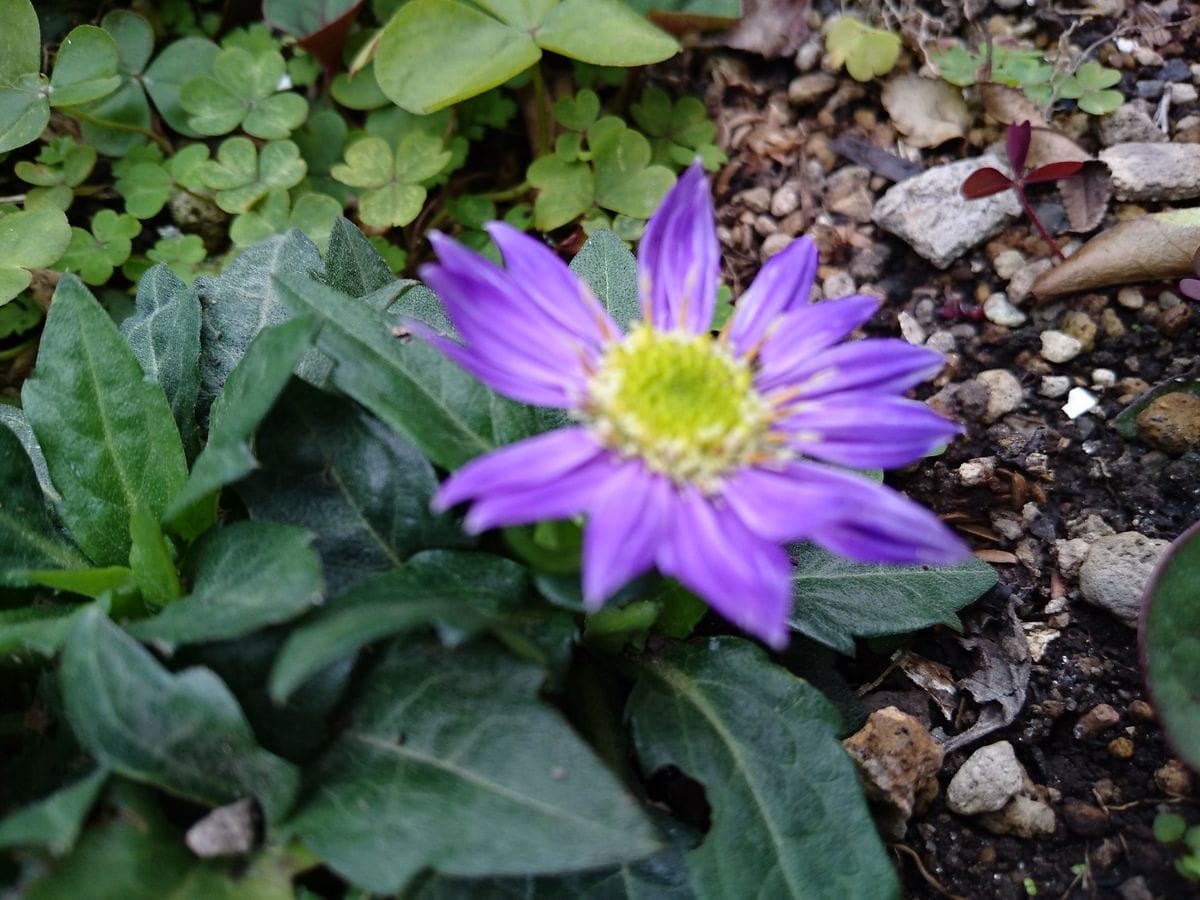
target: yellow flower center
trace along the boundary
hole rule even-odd
[[[764,439],[770,423],[771,406],[754,388],[750,364],[731,355],[723,345],[706,334],[696,335],[683,330],[659,331],[642,324],[605,352],[588,384],[587,420],[604,444],[627,456],[639,456],[651,470],[667,475],[678,483],[691,482],[706,490],[714,489],[721,475],[746,463],[752,455],[765,451]]]

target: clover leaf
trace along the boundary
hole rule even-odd
[[[274,50],[254,52],[235,45],[222,50],[213,62],[211,75],[202,75],[188,81],[180,90],[180,104],[190,114],[189,125],[200,134],[209,135],[225,134],[239,127],[251,135],[268,140],[285,138],[304,121],[308,112],[308,102],[296,92],[277,92],[286,75],[286,65],[281,54]]]
[[[190,144],[181,148],[168,159],[164,160],[161,150],[154,144],[145,144],[133,149],[123,158],[115,161],[112,168],[115,179],[115,188],[125,201],[125,211],[140,219],[150,218],[158,214],[176,188],[197,192],[208,189],[199,176],[200,167],[209,159],[208,147],[203,144]]]
[[[39,209],[10,213],[0,218],[0,305],[9,302],[31,283],[32,275],[27,269],[47,267],[55,263],[66,249],[71,239],[71,229],[62,210],[52,207],[44,207]]]
[[[273,141],[265,144],[260,152],[249,138],[238,136],[224,140],[218,150],[216,159],[208,160],[201,165],[199,175],[207,187],[216,191],[215,202],[225,212],[237,214],[246,212],[275,188],[291,188],[300,182],[306,171],[306,165],[299,155],[299,148],[292,141]]]
[[[323,253],[327,247],[334,220],[341,215],[342,205],[337,199],[320,193],[307,193],[300,196],[293,205],[287,190],[275,187],[258,207],[235,218],[230,226],[229,237],[237,247],[249,246],[271,235],[284,233],[290,228],[297,228],[309,237]]]
[[[141,224],[135,217],[108,209],[100,210],[91,220],[91,231],[76,227],[71,228],[71,241],[59,261],[66,271],[77,271],[85,283],[93,285],[103,284],[108,281],[116,267],[122,265],[130,256],[133,238],[141,231]]]
[[[683,97],[673,103],[667,93],[659,88],[651,86],[644,91],[639,102],[632,104],[630,111],[634,120],[644,133],[652,138],[653,162],[682,168],[690,164],[698,156],[707,170],[714,171],[727,160],[724,152],[714,144],[717,127],[709,120],[703,103],[695,97]]]
[[[110,95],[80,108],[83,138],[91,146],[108,156],[122,156],[144,141],[144,135],[151,127],[150,109],[141,77],[153,51],[154,39],[153,28],[145,18],[133,12],[118,9],[108,12],[101,21],[101,28],[112,36],[118,55],[120,84]]]
[[[1067,79],[1060,92],[1060,96],[1069,99],[1076,99],[1080,109],[1092,115],[1105,115],[1111,113],[1123,104],[1124,98],[1121,92],[1109,89],[1120,81],[1121,75],[1119,71],[1101,66],[1098,62],[1090,61],[1079,68],[1074,75]]]
[[[43,314],[41,307],[28,295],[23,295],[0,307],[0,339],[8,338],[16,335],[20,335],[35,328],[42,320]]]
[[[394,151],[385,139],[373,136],[363,138],[349,146],[345,152],[345,162],[332,167],[331,174],[333,178],[347,185],[364,189],[359,198],[359,216],[365,225],[378,229],[407,225],[417,217],[424,203],[427,191],[422,182],[439,174],[451,160],[451,153],[445,149],[441,139],[420,131],[413,131],[403,137]]]
[[[826,31],[826,47],[830,62],[835,69],[845,65],[847,72],[856,80],[862,82],[870,81],[873,77],[887,74],[895,65],[900,53],[901,43],[899,36],[887,31],[874,28],[851,16],[839,17]]]
[[[26,193],[25,209],[32,209],[44,206],[52,206],[65,211],[70,205],[74,197],[73,189],[84,181],[92,171],[97,157],[96,150],[89,146],[79,145],[71,137],[62,137],[50,141],[42,146],[35,163],[23,159],[14,165],[14,173],[24,181],[37,186]]]
[[[122,272],[130,281],[137,282],[154,263],[164,263],[186,284],[191,284],[198,273],[199,264],[206,258],[207,252],[201,238],[194,234],[175,234],[160,239],[146,253],[145,257],[131,257],[122,267]]]
[[[221,49],[213,42],[203,37],[191,36],[175,41],[164,48],[146,70],[140,79],[161,117],[171,129],[185,136],[194,138],[203,136],[189,126],[190,116],[180,103],[181,87],[200,73],[209,73]]]

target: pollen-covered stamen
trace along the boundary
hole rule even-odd
[[[588,399],[584,406],[585,417],[603,444],[625,455],[640,457],[651,470],[663,473],[678,483],[693,483],[705,490],[715,490],[721,475],[744,464],[756,454],[778,452],[768,441],[772,407],[754,388],[751,368],[706,334],[697,335],[682,329],[659,332],[645,323],[632,330],[624,340],[609,347],[588,382]]]

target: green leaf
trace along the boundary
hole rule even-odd
[[[171,129],[187,137],[200,137],[200,133],[189,127],[190,116],[180,103],[180,93],[184,84],[200,73],[211,71],[214,61],[221,51],[215,43],[203,37],[186,37],[169,44],[147,69],[142,80],[146,91],[153,101],[159,113]]]
[[[553,111],[555,119],[566,128],[579,132],[585,132],[596,120],[600,110],[600,104],[598,96],[595,92],[589,89],[579,91],[575,97],[564,97],[554,102]]]
[[[6,24],[0,32],[0,83],[14,83],[25,75],[39,73],[41,65],[40,54],[41,47],[40,26],[36,12],[30,0],[0,0],[0,20]]]
[[[195,538],[215,521],[218,491],[224,486],[238,480],[258,467],[249,442],[283,390],[312,339],[313,321],[311,317],[300,317],[263,329],[251,342],[244,355],[228,378],[219,397],[212,407],[207,444],[196,460],[181,492],[171,500],[164,515],[165,521],[187,539]]]
[[[333,178],[347,185],[365,189],[359,200],[359,213],[364,223],[374,228],[385,228],[407,225],[418,215],[426,197],[426,189],[421,183],[442,171],[451,158],[451,153],[445,150],[442,140],[419,131],[412,131],[401,138],[394,152],[386,141],[379,137],[365,137],[351,144],[345,151],[346,163],[332,166],[330,173]]]
[[[394,279],[391,268],[361,231],[346,219],[340,217],[333,222],[328,250],[324,261],[325,265],[324,280],[334,288],[352,297],[363,297],[392,283]]]
[[[538,61],[542,53],[525,30],[511,27],[476,8],[458,0],[414,0],[400,8],[383,30],[375,59],[375,74],[380,87],[390,100],[410,112],[421,114],[432,112],[502,84]]]
[[[82,123],[82,134],[86,142],[108,156],[120,157],[143,143],[152,123],[148,101],[140,79],[153,50],[154,38],[152,26],[144,17],[128,11],[118,9],[108,12],[101,21],[101,27],[112,36],[118,51],[121,85],[111,94],[78,110],[85,117]]]
[[[210,670],[195,668],[174,674],[164,669],[149,653],[93,608],[81,613],[66,643],[60,665],[60,680],[67,719],[80,743],[102,764],[125,776],[199,802],[222,805],[251,794],[261,802],[270,822],[279,819],[291,804],[299,782],[295,767],[260,748],[229,690]]]
[[[529,590],[527,570],[511,560],[483,553],[433,550],[418,554],[405,566],[364,579],[293,630],[276,661],[270,680],[270,694],[280,703],[312,675],[338,659],[354,655],[364,645],[411,629],[436,625],[451,644],[488,626],[502,608],[519,603]]]
[[[133,585],[132,571],[124,566],[104,567],[30,570],[14,574],[28,583],[48,587],[54,590],[98,598],[112,591],[120,591]]]
[[[650,164],[652,153],[649,143],[644,136],[614,117],[607,117],[596,124],[589,132],[588,137],[595,168],[595,200],[599,206],[635,218],[646,219],[656,210],[663,197],[676,180],[674,174],[664,166]]]
[[[888,31],[871,27],[851,16],[842,16],[834,21],[827,29],[825,42],[830,64],[836,69],[844,64],[848,73],[856,80],[862,82],[870,81],[873,77],[885,75],[895,66],[901,47],[900,37]]]
[[[294,381],[260,430],[255,449],[263,467],[238,485],[237,491],[253,518],[301,526],[316,534],[315,546],[322,559],[329,593],[334,596],[363,576],[401,566],[410,555],[424,548],[462,546],[468,541],[449,516],[434,514],[429,505],[438,483],[431,465],[416,448],[354,404]]]
[[[82,183],[92,171],[97,157],[96,150],[91,147],[77,144],[71,137],[64,137],[45,143],[39,153],[35,164],[27,160],[18,161],[13,170],[16,175],[28,183],[41,186],[52,186],[61,185],[72,189]]]
[[[637,278],[636,260],[624,242],[609,230],[598,230],[591,235],[570,263],[570,269],[586,283],[619,326],[625,331],[642,318]]]
[[[50,82],[49,102],[52,107],[77,106],[110,95],[120,84],[118,50],[112,36],[100,27],[89,25],[81,25],[73,28],[60,45]]]
[[[32,464],[19,438],[7,427],[0,425],[0,482],[5,486],[0,495],[0,585],[8,581],[8,573],[19,570],[50,568],[67,568],[85,566],[86,562],[74,547],[62,538],[52,523]]]
[[[29,73],[21,76],[10,85],[0,85],[0,152],[6,152],[30,143],[39,137],[49,122],[50,108],[48,97],[49,80],[37,73]]]
[[[111,209],[103,209],[93,217],[91,233],[78,227],[72,228],[72,239],[60,261],[65,271],[77,271],[84,282],[91,285],[104,284],[110,279],[114,270],[128,259],[132,249],[132,239],[141,232],[141,224],[134,216],[119,213]]]
[[[384,94],[374,75],[375,64],[373,59],[365,68],[353,74],[342,72],[335,76],[330,85],[330,94],[337,103],[349,109],[366,111],[379,108],[389,103],[388,97]]]
[[[54,657],[65,642],[77,615],[89,605],[44,604],[42,605],[0,610],[0,652],[7,654],[31,652],[47,657]]]
[[[256,53],[241,47],[232,46],[222,50],[212,62],[212,75],[199,75],[183,84],[179,94],[179,103],[190,114],[189,126],[202,135],[226,134],[239,126],[250,135],[267,140],[283,139],[302,124],[308,113],[308,102],[298,94],[290,92],[276,93],[287,70],[282,55],[273,50]]]
[[[199,386],[199,369],[201,309],[196,291],[188,287],[165,265],[158,264],[147,271],[138,284],[135,312],[121,323],[121,331],[147,377],[161,385],[186,448],[194,448],[197,442],[195,410]]]
[[[541,48],[595,65],[624,67],[646,65],[666,60],[680,51],[679,43],[618,0],[562,0],[546,14],[533,37]]]
[[[130,569],[142,597],[149,604],[160,605],[173,601],[182,595],[183,591],[178,578],[174,559],[163,532],[158,518],[143,509],[138,509],[131,519],[131,536]]]
[[[274,188],[291,188],[303,179],[307,166],[299,156],[299,148],[291,140],[272,141],[264,145],[260,152],[249,138],[238,136],[224,140],[218,150],[217,158],[204,163],[200,175],[208,187],[216,191],[215,201],[222,210],[231,213],[244,213],[266,196]]]
[[[172,272],[188,285],[196,276],[197,265],[203,261],[207,255],[202,239],[196,233],[160,238],[151,249],[146,252],[146,258],[152,263],[161,263],[169,267]],[[128,262],[123,272],[129,275]]]
[[[152,218],[159,213],[170,197],[173,185],[171,175],[161,161],[161,153],[158,159],[143,160],[131,153],[114,163],[115,189],[124,199],[126,212],[140,219]],[[156,149],[155,145],[146,145]]]
[[[143,72],[152,54],[154,43],[154,31],[149,21],[136,13],[120,9],[113,9],[106,13],[100,23],[101,27],[111,35],[117,48],[121,70],[130,74],[139,74]]]
[[[269,625],[293,619],[320,599],[321,575],[319,559],[311,547],[312,535],[303,529],[272,523],[242,521],[207,532],[190,552],[184,572],[192,586],[192,593],[167,605],[157,615],[130,624],[126,630],[140,639],[174,645],[237,638]]]
[[[871,637],[909,633],[938,623],[959,629],[957,611],[977,598],[997,582],[996,572],[990,566],[974,557],[958,567],[896,566],[853,562],[830,554],[811,544],[793,545],[793,610],[788,622],[791,628],[842,653],[853,654],[855,637]]]
[[[91,774],[43,799],[10,814],[0,821],[0,848],[31,847],[46,849],[56,856],[64,854],[73,847],[86,817],[108,776],[107,770],[99,769]]]
[[[50,474],[63,499],[61,515],[80,547],[97,565],[121,565],[128,560],[130,516],[141,506],[159,516],[186,479],[186,465],[180,439],[161,387],[145,380],[142,368],[105,311],[77,279],[66,275],[58,284],[44,330],[34,375],[25,384],[22,393],[26,414],[46,458]]]
[[[1196,585],[1200,576],[1200,526],[1193,526],[1175,541],[1164,556],[1146,588],[1139,631],[1143,673],[1165,734],[1175,751],[1191,767],[1200,766],[1200,606],[1196,599]]]
[[[734,637],[713,637],[698,645],[674,644],[645,660],[627,708],[639,759],[646,774],[672,764],[703,784],[713,823],[702,844],[688,856],[690,882],[697,898],[744,896],[841,900],[848,897],[890,898],[899,894],[895,873],[876,834],[856,774],[837,737],[838,715],[817,689],[770,662],[760,648]]]
[[[0,304],[8,303],[33,281],[29,268],[47,267],[55,263],[67,248],[72,236],[71,228],[63,211],[55,208],[44,208],[35,210],[10,213],[0,217]]]
[[[505,426],[501,418],[515,407],[499,398],[429,344],[419,340],[402,341],[393,336],[382,315],[330,287],[293,272],[279,271],[274,277],[275,288],[284,301],[300,313],[311,310],[323,320],[316,346],[336,362],[330,379],[334,385],[365,406],[388,425],[417,445],[434,464],[452,469],[498,445],[497,432]]]
[[[324,194],[308,193],[299,196],[293,208],[287,191],[281,188],[273,188],[258,208],[238,216],[230,226],[229,235],[234,244],[240,247],[249,246],[272,235],[286,232],[290,228],[297,228],[311,238],[319,248],[327,245],[333,220],[342,213],[342,205],[338,200]]]
[[[550,155],[537,158],[527,169],[527,179],[539,192],[534,204],[534,223],[539,230],[549,231],[571,222],[590,209],[595,199],[595,179],[591,169],[585,162],[567,162],[557,155]]]
[[[650,856],[658,847],[653,831],[631,798],[557,713],[536,698],[543,673],[537,667],[517,662],[488,644],[472,644],[450,653],[430,643],[394,645],[364,684],[347,729],[324,758],[317,777],[323,788],[299,809],[289,826],[330,866],[357,886],[379,893],[395,893],[423,868],[456,875],[557,873],[597,867]]]

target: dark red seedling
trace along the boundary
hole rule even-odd
[[[1007,133],[1007,155],[1014,174],[1013,179],[993,167],[982,168],[972,173],[964,182],[961,188],[962,195],[968,199],[979,199],[1010,189],[1016,193],[1022,208],[1042,237],[1060,260],[1066,260],[1060,249],[1035,214],[1025,194],[1025,187],[1031,184],[1051,182],[1076,175],[1084,164],[1079,161],[1051,163],[1026,171],[1025,164],[1031,140],[1032,129],[1028,120],[1018,124],[1010,124]]]

